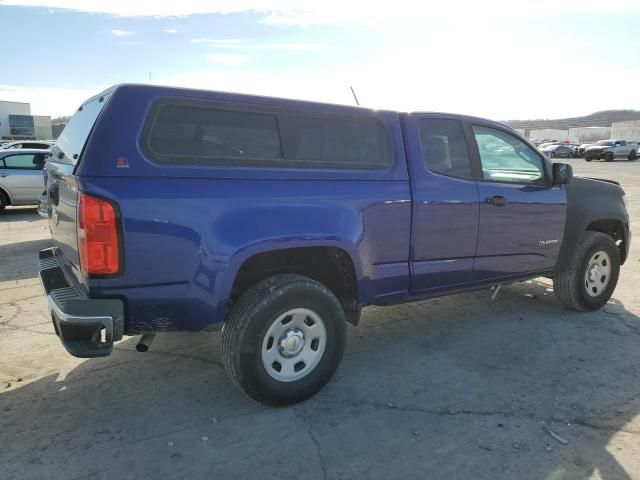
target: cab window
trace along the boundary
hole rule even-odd
[[[534,150],[516,137],[500,130],[478,126],[472,126],[479,152],[484,180],[489,181],[523,184],[544,184],[545,180],[543,160]]]

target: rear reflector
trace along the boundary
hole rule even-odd
[[[78,243],[81,266],[86,275],[111,275],[119,273],[120,257],[118,237],[116,212],[112,204],[107,201],[81,193],[79,198],[77,227],[78,233]]]

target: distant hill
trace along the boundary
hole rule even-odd
[[[508,120],[504,122],[514,128],[521,129],[565,129],[577,127],[611,127],[612,123],[617,122],[636,120],[640,120],[640,111],[636,110],[603,110],[586,116],[558,119],[515,120]]]

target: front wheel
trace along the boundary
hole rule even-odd
[[[346,322],[343,310],[335,295],[323,284],[303,276],[286,274],[273,276],[254,285],[242,295],[230,313],[224,327],[222,351],[224,367],[234,383],[251,398],[264,404],[277,406],[297,403],[307,399],[319,391],[332,377],[339,365],[346,345]]]
[[[609,152],[605,154],[605,160],[606,162],[610,162],[614,160],[614,154],[611,152]]]
[[[580,311],[596,310],[605,305],[610,298],[617,284],[620,267],[620,254],[617,246],[611,237],[603,233],[587,231],[583,236],[582,240],[566,270],[556,272],[554,279],[554,290],[563,305],[568,308]]]

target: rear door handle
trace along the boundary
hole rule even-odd
[[[489,204],[496,206],[503,206],[507,204],[508,202],[506,198],[502,196],[496,195],[498,196],[488,197],[485,200],[486,203]]]

